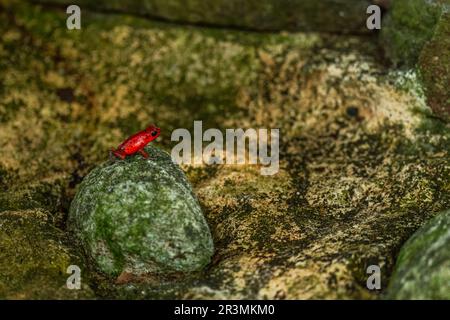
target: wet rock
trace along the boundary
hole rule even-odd
[[[406,243],[401,250],[396,265],[394,273],[390,281],[387,298],[392,299],[450,299],[450,210],[441,213],[421,227]]]
[[[84,179],[71,205],[69,217],[69,227],[80,240],[86,252],[97,268],[104,273],[117,276],[123,273],[136,275],[149,274],[160,274],[165,275],[177,272],[190,272],[200,270],[208,264],[213,252],[212,238],[198,202],[189,183],[180,168],[174,164],[168,154],[153,147],[146,147],[152,159],[145,159],[140,155],[131,156],[124,160],[109,161],[91,171]]]

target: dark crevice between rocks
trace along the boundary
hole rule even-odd
[[[368,36],[368,32],[359,32],[355,31],[351,32],[339,32],[307,30],[299,30],[271,28],[260,29],[243,26],[239,26],[227,24],[218,24],[203,22],[189,22],[181,20],[167,18],[146,13],[146,14],[135,12],[124,12],[118,9],[98,8],[89,7],[87,11],[95,12],[103,14],[130,15],[143,18],[168,25],[183,27],[196,27],[223,30],[238,31],[256,33],[272,33],[287,32],[291,33],[304,32],[316,32],[326,34],[331,34],[353,36]],[[39,1],[27,0],[36,5],[65,12],[67,5],[50,1]],[[386,11],[386,9],[382,6],[381,8],[383,17]],[[374,35],[378,34],[378,29],[373,32]],[[365,15],[365,12],[361,13]]]

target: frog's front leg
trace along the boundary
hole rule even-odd
[[[149,154],[142,149],[140,149],[139,152],[145,159],[149,158]]]

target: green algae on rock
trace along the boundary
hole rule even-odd
[[[81,258],[70,248],[70,244],[64,232],[51,225],[52,216],[49,212],[39,209],[34,210],[6,211],[0,213],[0,299],[79,299],[94,298],[93,292],[87,284],[86,270],[83,266]],[[81,290],[69,290],[66,286],[67,278],[71,275],[66,273],[69,265],[78,265],[81,270]]]
[[[396,65],[414,66],[424,45],[430,40],[433,35],[435,27],[445,7],[444,3],[449,0],[398,0],[393,2],[391,9],[383,23],[381,38],[383,44],[387,55]]]
[[[398,0],[393,3],[392,9],[385,20],[381,36],[381,40],[387,56],[395,65],[409,68],[418,67],[428,103],[435,114],[445,120],[450,121],[450,12],[450,0]]]
[[[387,298],[392,299],[450,299],[450,210],[439,214],[418,230],[407,242],[401,250],[398,259],[395,270],[389,284]]]
[[[162,276],[179,272],[191,272],[200,270],[208,264],[213,253],[213,244],[210,232],[198,202],[188,182],[180,168],[174,164],[168,154],[153,147],[145,147],[151,158],[146,160],[139,155],[129,157],[125,160],[111,160],[92,170],[84,179],[71,205],[69,216],[69,228],[76,234],[90,259],[100,271],[110,275],[118,275],[123,272],[135,275],[156,274]]]
[[[33,0],[34,2],[55,3],[68,5],[75,4],[92,9],[105,10],[143,15],[180,23],[187,23],[257,30],[266,30],[319,31],[343,33],[370,33],[366,26],[366,9],[372,3],[368,0],[355,0],[351,1],[345,0],[292,0],[288,1],[272,0],[188,0],[146,0],[142,1],[132,0],[123,1],[119,0],[101,0],[97,1],[81,0],[76,1],[68,0]]]

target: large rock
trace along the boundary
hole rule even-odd
[[[139,154],[120,161],[109,161],[91,171],[84,179],[71,205],[69,217],[69,227],[81,241],[86,252],[98,268],[107,274],[118,275],[123,272],[136,275],[149,274],[170,274],[176,272],[188,272],[200,270],[208,264],[213,253],[213,245],[210,232],[198,202],[189,184],[180,168],[174,164],[168,154],[153,147],[146,148],[152,159],[146,160]]]
[[[443,4],[446,0],[398,0],[393,2],[391,9],[384,20],[382,30],[381,39],[387,55],[396,65],[413,66],[416,62],[424,45],[432,38],[434,31],[436,25],[442,12]]]
[[[97,1],[81,0],[76,1],[66,0],[54,0],[50,1],[41,1],[47,3],[78,4],[83,8],[90,8],[102,10],[111,10],[148,16],[152,18],[158,18],[175,22],[201,24],[259,30],[287,30],[310,31],[320,31],[344,33],[356,32],[365,33],[370,32],[366,27],[366,9],[372,3],[368,0],[358,0],[354,1],[342,0],[248,0],[244,1],[240,0],[146,0],[142,1],[132,0],[124,1],[116,0],[112,1],[104,0]]]
[[[393,2],[392,9],[384,21],[381,38],[387,57],[397,66],[412,68],[417,66],[420,72],[428,104],[438,117],[450,121],[450,72],[450,1],[446,0],[398,0]]]
[[[52,225],[52,216],[47,211],[39,209],[34,210],[6,211],[0,213],[0,299],[64,299],[95,298],[94,294],[89,285],[88,271],[79,255],[73,249],[70,240],[64,232]],[[75,265],[80,268],[81,284],[80,289],[68,289],[67,284],[67,279],[72,274],[67,272],[70,265]]]
[[[450,11],[443,13],[436,27],[434,35],[430,41],[424,47],[419,58],[419,67],[427,97],[427,102],[436,114],[448,122],[450,122]]]
[[[439,214],[416,232],[407,242],[403,247],[400,252],[394,273],[391,279],[387,297],[391,299],[450,299],[450,210]]]

